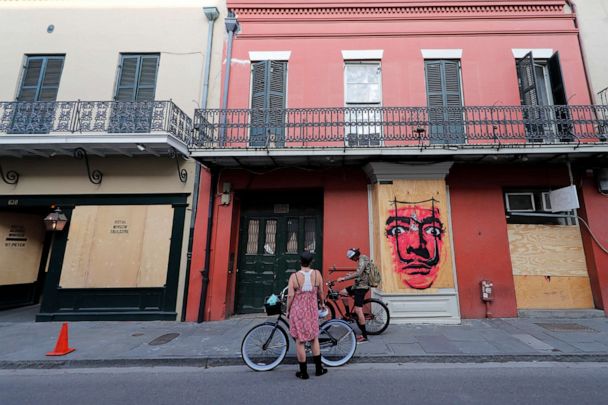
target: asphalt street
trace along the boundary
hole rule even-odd
[[[23,404],[115,404],[122,403],[145,404],[174,404],[187,403],[210,404],[334,404],[497,404],[603,404],[608,396],[608,363],[510,363],[502,364],[486,363],[482,364],[354,364],[331,370],[327,375],[303,381],[295,378],[293,365],[283,365],[271,372],[256,373],[243,366],[220,367],[207,369],[186,367],[111,368],[44,370],[0,370],[0,403],[4,405]]]

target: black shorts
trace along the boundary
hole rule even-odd
[[[365,297],[369,289],[358,288],[354,288],[354,286],[350,286],[346,288],[346,290],[349,296],[353,296],[354,298],[354,306],[357,307],[362,307],[365,299]]]

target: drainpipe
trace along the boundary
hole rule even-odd
[[[201,297],[197,322],[203,322],[209,281],[212,234],[214,209],[217,190],[217,185],[219,177],[219,169],[210,166],[211,178],[211,188],[209,204],[206,241],[205,254],[205,261],[202,273],[202,282]],[[226,65],[223,95],[221,106],[222,111],[227,108],[230,73],[232,53],[232,47],[234,39],[234,34],[239,30],[239,24],[233,12],[229,11],[228,15],[225,19],[225,24],[228,35]],[[220,145],[224,145],[225,131],[225,125],[221,125],[222,129],[220,140]],[[221,120],[225,124],[226,117],[224,113]]]
[[[580,33],[578,20],[577,16],[576,7],[575,3],[571,0],[564,0],[569,7],[574,16],[574,21],[575,27],[579,32],[577,32],[577,37],[581,54],[582,61],[588,90],[591,102],[596,105],[595,95],[591,86],[585,53],[585,51],[583,47],[582,40]]]
[[[231,70],[232,49],[234,38],[234,34],[240,29],[239,24],[237,19],[232,11],[229,11],[228,15],[225,20],[225,24],[228,35],[228,39],[226,59],[226,64],[225,77],[223,89],[223,97],[221,105],[223,111],[227,110],[229,85]],[[226,125],[225,127],[226,118],[225,111],[221,118],[221,124],[220,145],[223,146],[225,142]]]
[[[189,284],[193,246],[193,242],[194,230],[198,204],[201,172],[200,163],[195,160],[195,170],[193,190],[191,218],[190,225],[189,237],[187,255],[186,278],[182,311],[181,322],[185,321],[188,296]],[[203,11],[209,23],[208,30],[206,52],[203,80],[199,108],[204,109],[207,107],[208,94],[209,90],[209,78],[212,55],[212,48],[214,23],[219,15],[219,10],[215,7],[204,7]]]
[[[211,187],[209,201],[207,226],[206,235],[205,258],[203,270],[201,271],[202,279],[201,295],[197,322],[200,323],[204,321],[204,314],[209,281],[210,265],[211,247],[212,239],[213,219],[216,195],[217,191],[217,184],[219,176],[219,169],[210,166],[211,178]]]

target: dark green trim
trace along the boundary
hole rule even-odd
[[[164,301],[162,309],[175,311],[177,295],[177,287],[179,279],[179,271],[181,259],[183,235],[185,220],[186,205],[174,205],[174,215],[171,238],[167,277]]]
[[[22,207],[48,207],[53,204],[61,206],[62,209],[67,206],[86,205],[161,205],[168,204],[175,205],[182,204],[187,205],[186,199],[189,194],[185,193],[181,194],[166,194],[144,195],[139,194],[96,196],[86,195],[54,196],[36,196],[22,195],[0,196],[0,209],[18,209]]]
[[[178,313],[172,312],[148,312],[144,313],[140,312],[96,312],[78,313],[74,312],[70,313],[41,313],[36,316],[36,322],[72,321],[153,321],[157,320],[168,321],[175,321]]]
[[[61,232],[55,233],[44,289],[40,312],[36,317],[36,321],[81,320],[176,320],[176,304],[180,264],[188,194],[170,194],[166,195],[61,196],[54,199],[48,196],[22,196],[0,197],[0,208],[20,209],[30,207],[50,207],[52,203],[60,206],[68,219],[67,227]],[[162,205],[173,206],[173,216],[166,284],[162,287],[154,288],[106,288],[76,289],[61,288],[59,284],[73,211],[75,206],[98,205]],[[19,205],[8,205],[9,200],[19,200]]]

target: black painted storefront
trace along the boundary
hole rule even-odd
[[[52,204],[59,206],[68,218],[68,223],[63,231],[55,233],[53,243],[50,250],[49,267],[42,288],[42,296],[40,312],[36,317],[36,321],[75,321],[98,320],[176,320],[176,302],[187,201],[187,194],[166,194],[160,195],[56,196],[4,196],[0,197],[0,210],[18,211],[45,208],[50,212]],[[163,287],[145,288],[61,288],[59,284],[68,237],[71,216],[75,207],[85,205],[171,205],[173,209],[173,217],[166,282]]]

